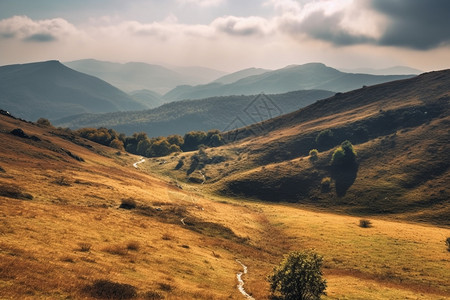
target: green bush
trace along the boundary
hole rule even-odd
[[[309,151],[309,155],[310,157],[308,158],[312,161],[316,161],[318,159],[318,155],[319,151],[317,149],[313,149]]]
[[[331,186],[331,179],[330,177],[326,177],[321,180],[321,191],[324,192],[328,192],[330,190]]]
[[[335,141],[333,132],[329,129],[319,132],[315,140],[315,141],[318,147],[322,148],[323,149],[328,149],[334,146],[335,145]]]
[[[337,167],[349,167],[355,165],[356,161],[356,158],[357,154],[353,147],[353,146],[350,141],[346,140],[335,150],[332,156],[331,163],[332,166]]]
[[[273,272],[268,278],[272,295],[278,299],[293,300],[307,300],[320,299],[321,294],[325,294],[326,284],[326,280],[322,279],[322,270],[321,270],[323,258],[318,254],[311,252],[302,252],[297,251],[287,254],[279,266],[275,267]]]

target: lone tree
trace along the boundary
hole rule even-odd
[[[355,165],[356,163],[356,156],[357,154],[353,147],[353,146],[350,141],[346,140],[335,150],[332,156],[331,165],[335,167],[351,167]]]
[[[294,300],[313,300],[320,299],[321,295],[325,294],[326,284],[326,280],[322,278],[322,272],[321,270],[323,258],[318,254],[311,252],[303,252],[295,251],[288,254],[282,261],[279,266],[275,267],[273,272],[268,278],[270,285],[272,294],[275,299]]]

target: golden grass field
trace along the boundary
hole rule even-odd
[[[236,259],[248,266],[249,273],[243,277],[246,291],[256,299],[269,299],[269,286],[266,279],[275,265],[291,250],[312,249],[324,256],[324,273],[328,283],[326,299],[450,299],[450,255],[443,241],[450,235],[450,228],[396,221],[388,217],[363,216],[372,220],[373,228],[358,227],[359,218],[319,209],[315,207],[289,204],[273,204],[243,199],[213,196],[211,186],[182,183],[183,189],[177,188],[173,178],[164,174],[164,166],[156,160],[143,162],[136,169],[131,165],[140,158],[78,139],[78,145],[60,137],[58,130],[43,127],[0,116],[1,144],[0,166],[5,171],[0,173],[0,238],[0,299],[93,299],[87,287],[100,278],[134,286],[140,299],[244,299],[237,289],[236,274],[241,268]],[[11,135],[10,130],[21,127],[27,135],[38,137],[42,141],[33,141]],[[131,198],[138,204],[136,209],[119,209],[122,200]],[[67,150],[86,160],[79,163],[60,148]],[[26,194],[32,194],[33,200],[27,199]]]

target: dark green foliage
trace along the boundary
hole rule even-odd
[[[368,140],[369,136],[369,132],[366,126],[358,126],[352,134],[352,136],[351,138],[353,142],[358,143],[366,142]]]
[[[331,185],[331,179],[330,177],[326,177],[321,180],[321,190],[322,192],[326,192],[330,191]]]
[[[184,151],[192,151],[198,149],[199,145],[205,144],[207,135],[204,131],[193,131],[186,133],[184,137],[184,143],[182,149]]]
[[[113,282],[109,280],[97,280],[91,285],[89,285],[84,288],[84,292],[88,293],[92,297],[100,299],[131,299],[137,297],[137,291],[136,287],[128,284],[124,284]]]
[[[184,159],[179,159],[179,160],[176,166],[175,165],[175,170],[178,170],[183,167],[184,163]]]
[[[322,279],[322,266],[323,258],[318,254],[311,252],[304,252],[294,251],[285,256],[279,266],[275,267],[273,272],[268,278],[273,296],[278,299],[291,300],[307,300],[320,299],[321,295],[325,294],[326,284],[326,280]]]
[[[335,167],[350,167],[355,165],[356,161],[356,152],[353,148],[353,146],[350,141],[346,140],[341,145],[341,146],[336,149],[332,156],[331,165]]]
[[[317,145],[320,149],[328,149],[334,146],[335,145],[335,141],[333,132],[329,129],[319,132],[315,140],[315,141]]]

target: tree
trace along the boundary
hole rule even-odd
[[[186,133],[184,137],[184,143],[182,149],[184,151],[190,151],[198,149],[198,145],[205,144],[205,142],[207,135],[204,131],[192,131],[187,133]]]
[[[335,167],[351,167],[355,165],[356,161],[356,156],[357,154],[353,147],[353,146],[350,141],[346,140],[335,150],[332,156],[331,165]]]
[[[45,127],[51,127],[52,125],[48,119],[43,118],[39,118],[37,121],[37,124]]]
[[[311,252],[306,252],[294,251],[285,256],[279,266],[275,267],[273,272],[268,278],[272,294],[279,299],[290,300],[311,300],[320,299],[321,294],[325,294],[326,284],[326,280],[322,278],[322,270],[321,270],[323,258],[318,254]]]
[[[317,136],[315,140],[315,141],[317,145],[320,149],[328,149],[334,146],[335,145],[335,141],[333,132],[329,129],[328,129],[321,131]]]

